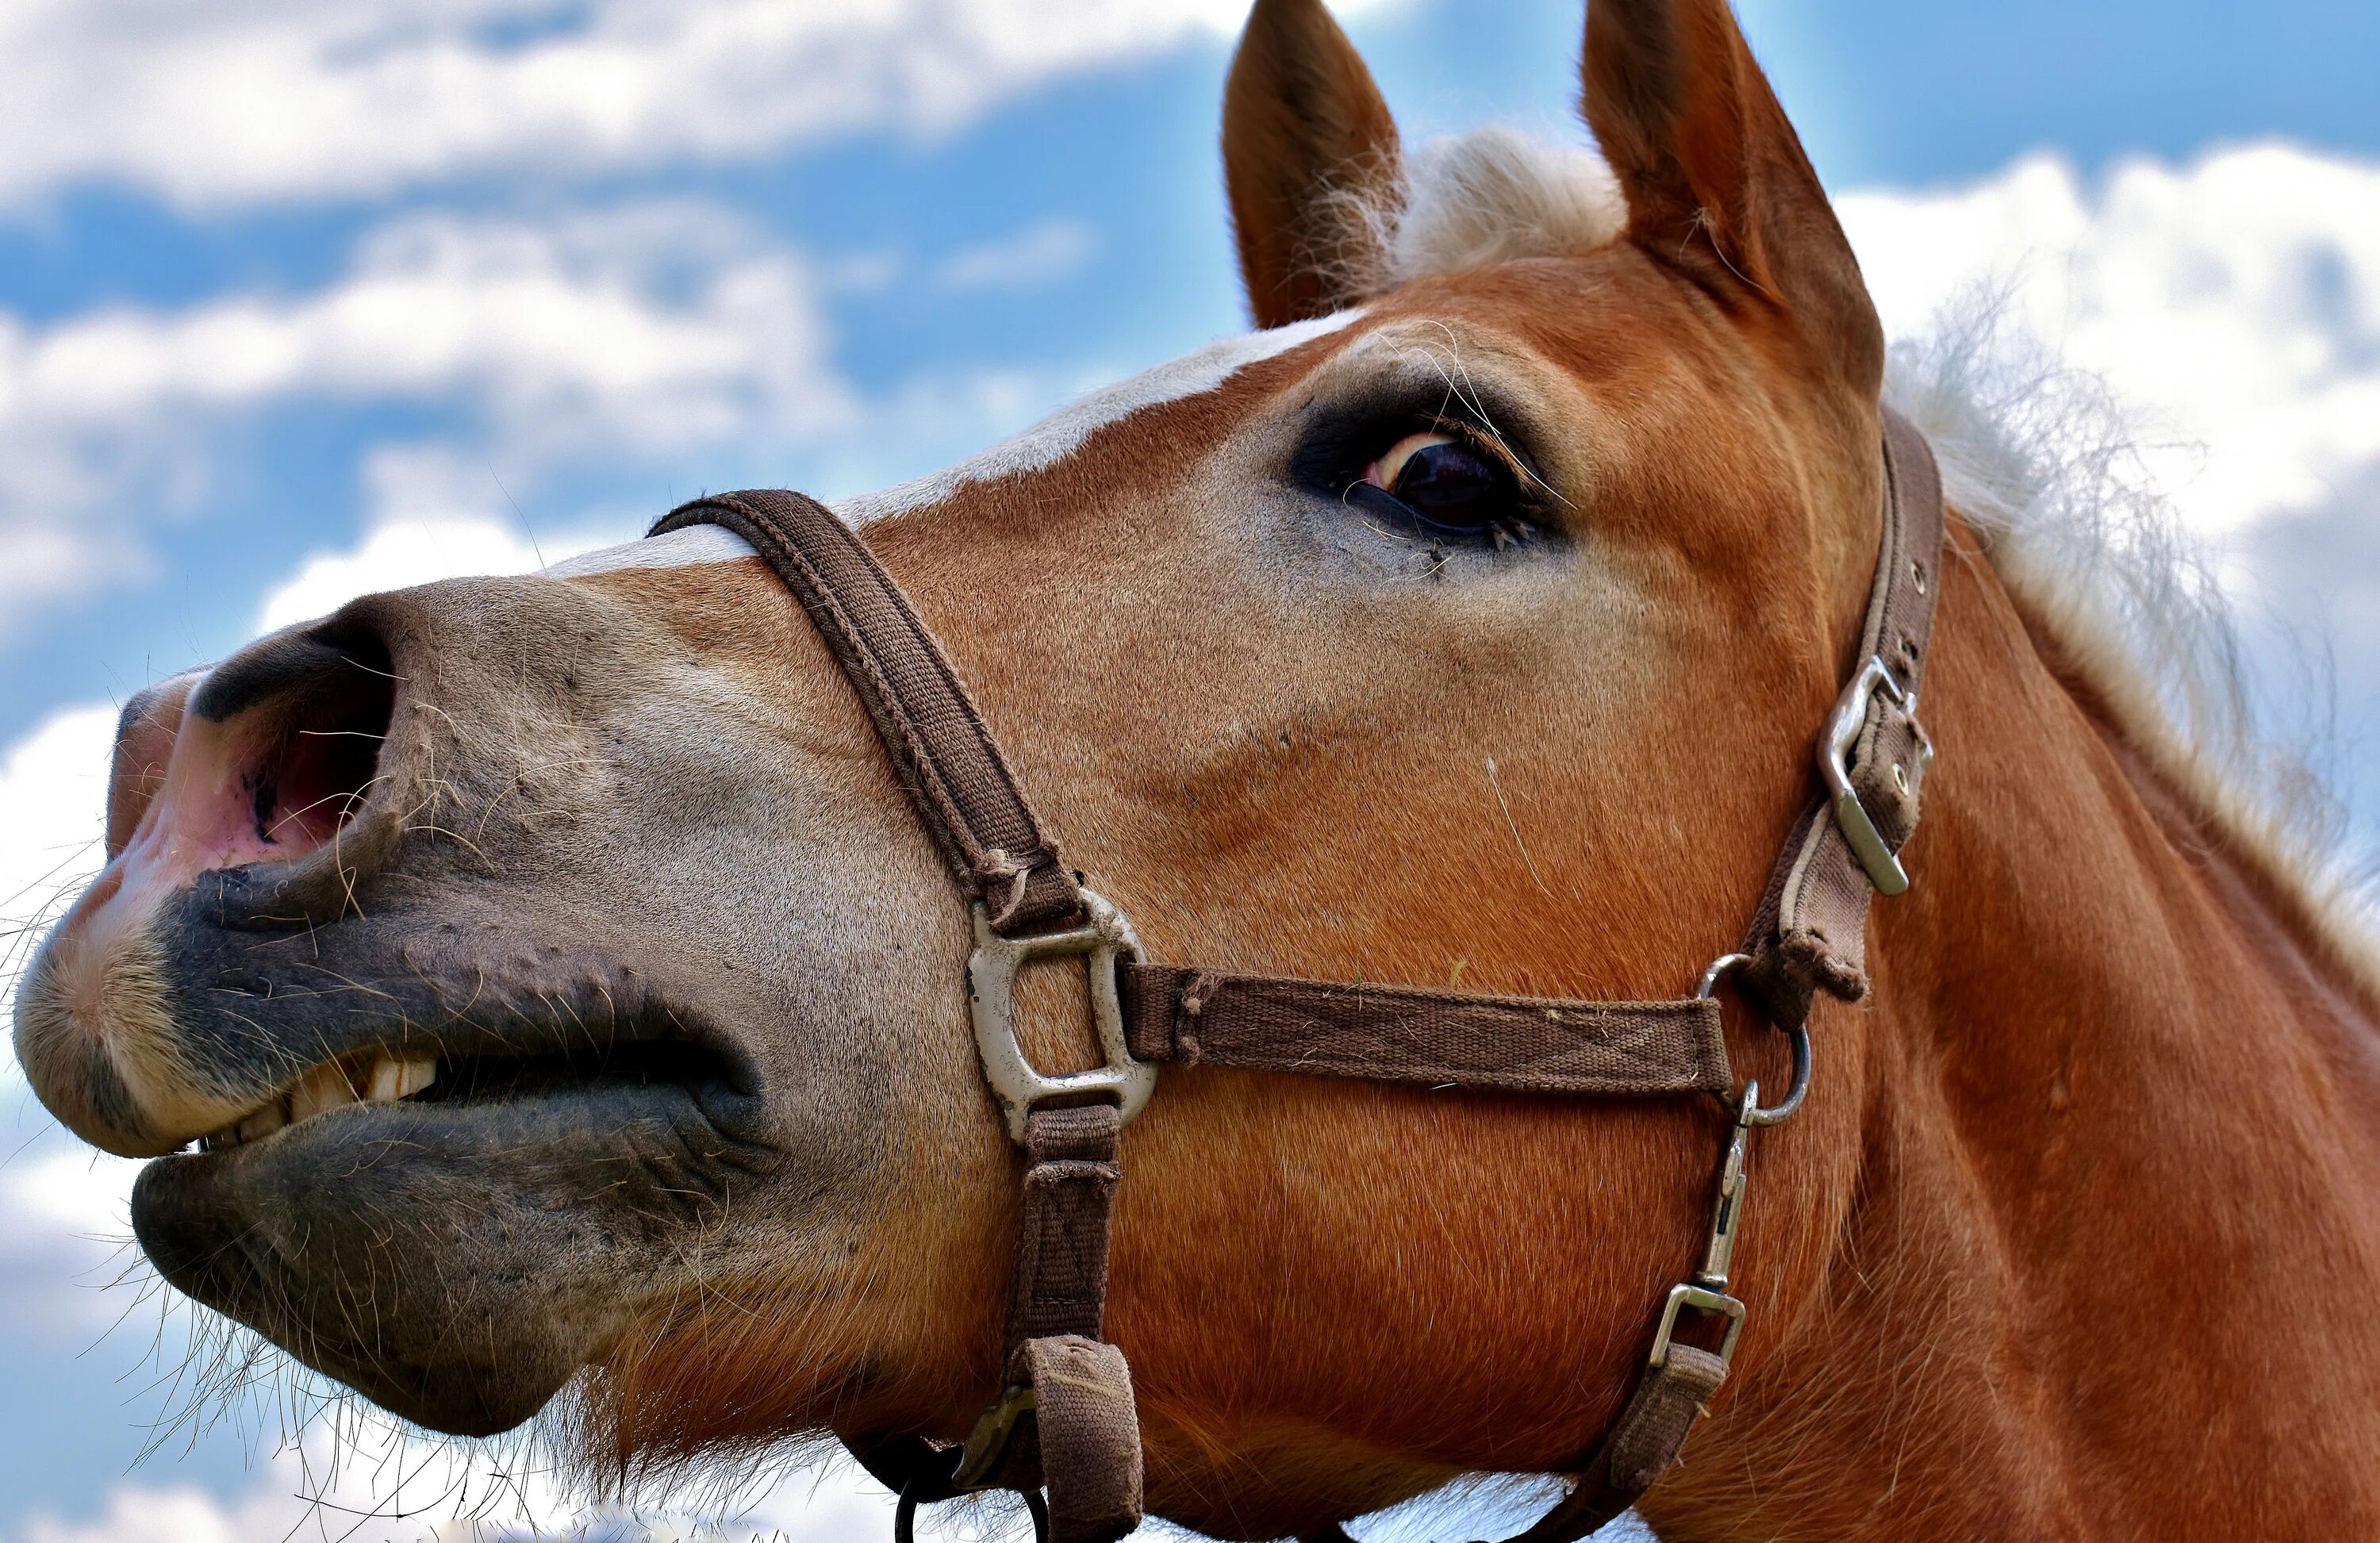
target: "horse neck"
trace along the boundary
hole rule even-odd
[[[2331,1537],[2380,1536],[2380,1353],[2364,1302],[2380,1270],[2380,1039],[2371,990],[2323,944],[2306,905],[2220,832],[2058,667],[2054,642],[2032,629],[1970,537],[1961,530],[1926,690],[1927,719],[1942,750],[1912,859],[1918,888],[1879,906],[1870,937],[1875,995],[1866,1025],[1838,1010],[1818,1023],[1820,1052],[1864,1063],[1821,1082],[1815,1097],[1860,1099],[1859,1149],[1828,1267],[1682,1476],[1647,1505],[1665,1536]]]

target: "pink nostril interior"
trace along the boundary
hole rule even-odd
[[[392,703],[386,678],[364,675],[346,689],[306,700],[279,733],[264,742],[244,775],[255,839],[282,859],[304,854],[328,842],[367,799],[377,774],[379,750],[386,733]]]
[[[171,729],[161,788],[155,767],[159,747],[117,755],[118,800],[141,810],[111,873],[124,888],[154,895],[212,869],[296,858],[328,844],[366,803],[379,777],[379,755],[395,707],[395,684],[384,648],[369,636],[326,637],[321,632],[269,640],[223,664],[192,689]]]

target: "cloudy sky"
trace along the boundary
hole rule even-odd
[[[0,0],[0,912],[24,923],[93,857],[108,725],[128,691],[358,592],[456,572],[516,570],[625,535],[696,488],[788,482],[832,497],[933,468],[1097,384],[1241,326],[1213,154],[1215,104],[1240,0]],[[2370,0],[1744,0],[1746,24],[1841,206],[1892,331],[1919,334],[1940,304],[1979,284],[2003,291],[2009,334],[2105,378],[2129,413],[2149,469],[2234,591],[2283,730],[2323,729],[2327,764],[2362,815],[2350,858],[2369,852],[2380,787],[2363,748],[2380,720],[2380,30]],[[0,1075],[0,1538],[7,1543],[419,1537],[456,1511],[512,1514],[485,1455],[430,1461],[366,1435],[334,1475],[321,1422],[298,1435],[262,1393],[199,1426],[173,1423],[187,1334],[118,1249],[131,1165],[78,1153],[31,1101],[11,1063]],[[1577,0],[1348,0],[1341,8],[1415,140],[1494,119],[1571,138]],[[858,1484],[802,1480],[763,1496],[746,1530],[879,1540],[886,1507]],[[402,1470],[404,1522],[357,1521],[298,1499],[386,1500]]]

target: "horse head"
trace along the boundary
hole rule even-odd
[[[16,1044],[40,1097],[78,1135],[112,1152],[150,1158],[133,1201],[140,1244],[170,1282],[404,1416],[451,1433],[502,1431],[568,1390],[603,1459],[638,1470],[821,1431],[961,1438],[993,1390],[1017,1193],[1016,1158],[979,1069],[965,995],[970,918],[844,670],[769,569],[720,530],[686,529],[528,577],[462,579],[368,597],[134,699],[117,745],[104,872],[56,926],[20,989]],[[1073,866],[1130,915],[1150,956],[1236,970],[1568,997],[1679,996],[1734,942],[1813,784],[1809,747],[1850,667],[1879,544],[1881,334],[1850,246],[1723,0],[1592,0],[1582,98],[1607,166],[1481,136],[1408,157],[1366,70],[1317,0],[1261,0],[1230,75],[1222,144],[1255,332],[1128,381],[941,476],[843,507],[945,648]],[[1125,1137],[1107,1329],[1131,1358],[1155,1511],[1232,1537],[1271,1537],[1387,1505],[1470,1470],[1563,1471],[1609,1424],[1642,1356],[1647,1308],[1692,1261],[1707,1209],[1718,1102],[1571,1102],[1192,1066],[1172,1068]],[[1823,1070],[1808,1112],[1767,1147],[1740,1270],[1754,1316],[1728,1398],[1789,1403],[1776,1357],[1842,1288],[1834,1241],[1875,1172],[1867,1108],[1896,1014],[1819,1003]],[[1937,672],[1973,704],[2027,636],[1970,536],[1956,531],[1944,614],[1967,630]],[[1018,1032],[1045,1068],[1093,1065],[1079,987],[1047,971],[1024,978]],[[1727,1027],[1735,1064],[1780,1078],[1781,1043],[1748,1013]],[[1922,898],[1895,917],[1908,959],[1962,918]],[[1945,741],[1991,747],[2016,719],[1952,704]],[[1981,769],[1952,800],[2000,796]]]

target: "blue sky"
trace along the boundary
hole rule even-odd
[[[1213,147],[1232,0],[792,6],[789,0],[372,0],[332,8],[270,0],[169,17],[128,0],[0,15],[0,783],[11,795],[0,852],[15,914],[37,911],[43,874],[79,867],[98,803],[92,725],[126,692],[350,591],[620,538],[694,489],[770,482],[838,495],[933,468],[1093,385],[1241,327]],[[2106,376],[2138,413],[2149,462],[2242,601],[2284,723],[2335,722],[2334,769],[2365,807],[2363,740],[2380,699],[2380,10],[2362,0],[2067,5],[2041,0],[1750,0],[1744,21],[1860,244],[1891,324],[1912,328],[1962,279],[2011,287],[2015,327]],[[194,1486],[189,1513],[244,1539],[284,1475],[229,1427],[127,1470],[163,1400],[137,1370],[153,1309],[106,1333],[120,1304],[68,1282],[103,1254],[74,1235],[121,1229],[119,1164],[78,1166],[10,1070],[0,1087],[0,1539],[139,1537],[141,1498]],[[1579,7],[1571,0],[1369,0],[1346,13],[1413,141],[1493,118],[1570,136]],[[2307,628],[2336,639],[2336,696],[2295,666]]]
[[[624,461],[594,447],[512,477],[467,391],[286,389],[205,425],[203,452],[126,482],[111,501],[175,506],[106,517],[140,529],[149,559],[133,581],[90,579],[81,597],[0,617],[0,735],[21,731],[67,693],[119,692],[238,640],[260,597],[285,576],[270,555],[356,535],[371,514],[356,467],[371,445],[449,435],[485,459],[482,482],[532,530],[600,517],[623,528],[684,489],[683,478],[787,480],[836,492],[923,468],[1093,378],[1187,348],[1237,322],[1212,152],[1216,84],[1228,43],[1196,28],[1176,43],[1022,91],[958,128],[887,121],[778,151],[546,173],[534,157],[412,177],[380,196],[299,187],[230,196],[157,188],[173,171],[123,166],[30,188],[0,224],[0,302],[33,332],[126,305],[172,313],[227,296],[305,298],[353,273],[358,245],[407,218],[540,224],[575,213],[692,198],[747,222],[751,239],[797,248],[813,265],[827,366],[857,390],[886,397],[1001,373],[1012,392],[965,418],[952,402],[924,433],[884,422],[863,441],[805,442],[797,424],[765,448],[734,433]],[[2185,162],[2212,144],[2277,136],[2350,152],[2380,149],[2380,124],[2356,78],[2380,58],[2380,14],[2347,4],[2273,6],[1770,4],[1747,6],[1746,20],[1831,186],[1925,187],[1988,176],[2028,150],[2055,147],[2087,175],[2131,152]],[[1554,4],[1408,4],[1360,12],[1352,23],[1413,135],[1500,116],[1562,129],[1574,87],[1575,7]],[[917,282],[955,252],[1062,228],[1039,280],[970,286]],[[572,25],[577,6],[508,6],[497,44],[522,49]],[[205,486],[160,497],[176,474]]]

